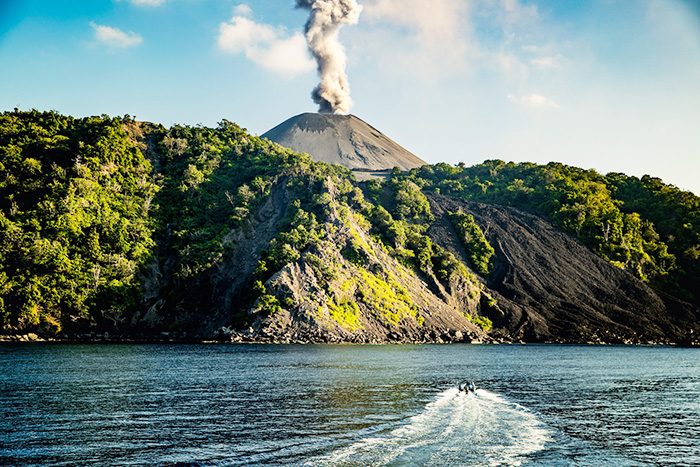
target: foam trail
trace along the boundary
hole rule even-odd
[[[312,91],[312,98],[319,106],[319,113],[346,113],[350,111],[351,104],[349,85],[345,71],[346,57],[342,46],[338,40],[338,34],[340,27],[344,24],[357,24],[362,7],[354,0],[296,0],[297,7],[309,10],[310,14],[305,27],[305,34],[308,46],[317,63],[317,69],[322,82]]]
[[[457,389],[453,388],[441,393],[418,414],[408,419],[402,426],[362,439],[313,461],[313,465],[338,466],[446,466],[464,465],[477,466],[518,466],[525,460],[525,456],[541,451],[546,443],[552,439],[552,433],[528,410],[497,395],[482,389],[477,390],[477,395],[459,393]]]

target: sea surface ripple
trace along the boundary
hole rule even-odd
[[[161,467],[318,466],[700,466],[700,350],[665,347],[529,345],[420,345],[354,346],[314,345],[135,345],[1,344],[0,349],[0,466],[157,466]],[[475,394],[458,393],[457,384],[464,379],[473,379],[479,388]]]

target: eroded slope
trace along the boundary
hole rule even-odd
[[[463,248],[459,242],[454,240],[455,230],[445,216],[448,211],[461,211],[473,216],[496,252],[492,260],[493,270],[484,280],[487,286],[486,292],[496,298],[497,306],[492,308],[489,315],[501,333],[508,333],[512,338],[536,341],[605,342],[653,342],[676,341],[682,339],[687,326],[695,319],[690,306],[668,298],[663,299],[652,289],[629,273],[604,261],[568,234],[542,217],[513,208],[472,202],[431,194],[429,198],[436,221],[428,231],[429,236],[460,257],[464,257]]]

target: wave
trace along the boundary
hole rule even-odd
[[[529,410],[498,395],[479,388],[475,394],[462,394],[454,387],[441,393],[418,414],[409,418],[399,426],[390,427],[382,432],[359,438],[349,444],[321,457],[309,461],[303,465],[344,467],[359,466],[455,466],[459,465],[478,466],[519,466],[526,460],[526,456],[543,450],[546,443],[552,441],[552,432]]]

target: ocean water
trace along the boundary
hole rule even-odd
[[[0,344],[0,465],[25,466],[592,466],[700,466],[700,349],[661,347],[529,345],[430,345],[344,346],[322,345],[118,345]],[[463,379],[473,379],[478,387],[476,395],[459,394],[455,386]]]

